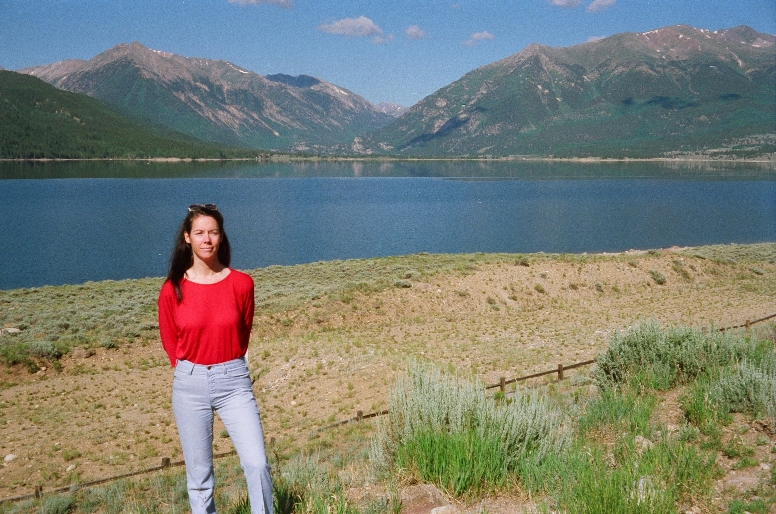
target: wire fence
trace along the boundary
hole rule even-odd
[[[161,458],[161,465],[154,467],[86,482],[50,489],[46,489],[45,494],[51,494],[74,491],[132,477],[186,465],[184,461],[178,461],[172,462],[170,458]],[[564,380],[566,371],[593,364],[598,360],[592,359],[568,365],[558,364],[556,368],[511,379],[500,377],[499,383],[485,386],[485,390],[499,388],[501,392],[505,392],[507,385],[557,373],[557,380]],[[324,431],[341,426],[389,414],[388,409],[365,414],[359,410],[354,417],[337,422],[318,429],[320,431]],[[43,486],[37,485],[33,493],[0,499],[0,504],[21,501],[34,498],[41,498],[44,494]],[[720,328],[719,331],[724,331],[743,328],[749,330],[752,325],[776,318],[776,313],[768,316],[754,320],[746,320],[744,324]],[[236,451],[231,451],[212,455],[214,459],[236,455]],[[269,447],[274,446],[274,438],[270,438]]]
[[[73,484],[69,486],[65,486],[46,490],[46,494],[54,493],[71,492],[83,488],[90,487],[126,478],[184,465],[184,461],[171,462],[170,458],[164,457],[161,461],[161,465],[159,466],[96,480],[83,483]],[[20,501],[33,498],[40,498],[43,494],[43,486],[37,485],[33,493],[19,496],[0,499],[0,503]],[[226,454],[217,456],[225,456]]]
[[[565,371],[596,363],[596,359],[593,359],[585,361],[576,363],[569,365],[558,364],[557,368],[532,374],[510,379],[506,379],[506,377],[500,377],[499,383],[485,386],[485,390],[499,388],[501,392],[506,392],[506,386],[511,384],[529,380],[530,379],[558,373],[558,380],[564,380],[565,376]],[[361,411],[357,411],[356,416],[320,428],[319,431],[323,431],[350,423],[389,414],[388,410],[381,411],[365,414]]]
[[[564,380],[566,371],[590,365],[595,363],[597,359],[592,359],[568,365],[560,364],[554,369],[510,379],[506,379],[506,377],[500,377],[499,383],[485,386],[485,390],[499,388],[501,392],[506,392],[506,386],[509,385],[548,375],[557,374],[557,380]],[[389,414],[389,410],[384,410],[365,414],[359,410],[354,417],[343,420],[326,426],[319,429],[319,431],[323,431],[350,423]],[[776,313],[765,317],[754,320],[746,320],[743,324],[720,328],[719,331],[724,331],[743,328],[749,330],[752,325],[763,322],[776,317]]]
[[[748,330],[750,329],[751,325],[759,323],[776,317],[776,313],[753,321],[748,320],[743,324],[729,327],[721,328],[720,331],[724,331],[734,329],[744,328]]]

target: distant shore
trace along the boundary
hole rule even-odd
[[[692,163],[705,162],[738,164],[739,163],[776,165],[776,154],[764,156],[753,159],[723,158],[695,157],[610,158],[606,157],[548,157],[516,156],[494,157],[409,157],[383,156],[313,156],[278,154],[273,154],[248,158],[197,158],[175,157],[133,158],[45,158],[23,159],[0,159],[0,162],[70,162],[93,161],[128,161],[174,163],[203,162],[272,162],[317,161],[348,162],[371,161],[383,162],[400,161],[426,161],[430,162],[441,161],[508,162],[546,162],[599,163],[644,162]]]

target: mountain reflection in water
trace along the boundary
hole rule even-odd
[[[776,175],[772,167],[743,164],[635,162],[601,163],[497,161],[308,161],[294,162],[191,162],[101,161],[0,163],[0,211],[5,221],[5,264],[0,271],[0,289],[165,275],[174,234],[190,203],[217,203],[224,216],[233,251],[233,267],[244,269],[320,261],[417,253],[530,252],[570,253],[603,252],[727,243],[776,241]]]

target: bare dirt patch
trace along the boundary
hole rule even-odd
[[[496,384],[501,376],[511,378],[595,358],[606,345],[610,334],[646,319],[672,324],[726,327],[776,313],[776,267],[770,262],[749,265],[703,259],[673,249],[659,252],[549,259],[511,259],[474,266],[471,270],[407,277],[396,286],[375,292],[352,292],[313,298],[282,312],[258,309],[248,356],[267,437],[274,439],[273,451],[286,452],[318,444],[337,445],[336,433],[321,438],[317,430],[339,420],[384,409],[395,377],[410,359],[428,359],[446,367],[473,374],[486,384]],[[122,345],[115,349],[95,348],[93,352],[74,352],[61,358],[58,371],[51,366],[34,374],[19,366],[0,371],[0,499],[30,493],[38,484],[48,489],[159,466],[162,456],[178,460],[181,454],[170,406],[171,370],[159,343]],[[774,437],[751,428],[740,437],[755,431],[758,465],[751,470],[729,469],[737,475],[755,474],[762,479],[774,462],[769,453]],[[669,426],[680,421],[675,399],[668,399],[659,414]],[[230,451],[231,444],[218,421],[214,432],[215,452]],[[729,481],[729,474],[719,482],[719,491],[742,485]],[[489,512],[503,511],[495,498]]]

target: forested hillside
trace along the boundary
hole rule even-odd
[[[136,42],[117,45],[87,61],[71,60],[18,70],[40,78],[61,89],[89,95],[142,123],[156,125],[200,139],[226,145],[281,151],[308,152],[326,152],[329,146],[351,141],[354,137],[385,125],[393,120],[393,116],[382,112],[365,99],[346,89],[308,75],[292,76],[281,74],[263,76],[226,61],[188,57],[150,49]]]
[[[54,158],[147,158],[170,157],[209,158],[252,156],[255,151],[221,148],[183,135],[170,132],[154,132],[112,110],[98,101],[84,95],[60,90],[35,77],[9,71],[0,71],[0,158],[9,159]]]
[[[605,39],[565,48],[531,45],[516,54],[473,71],[422,100],[391,124],[354,143],[352,150],[363,153],[438,156],[518,155],[568,157],[644,158],[701,155],[711,158],[751,158],[774,154],[774,117],[776,37],[743,27],[713,32],[686,26],[672,26],[640,34],[622,33]]]

